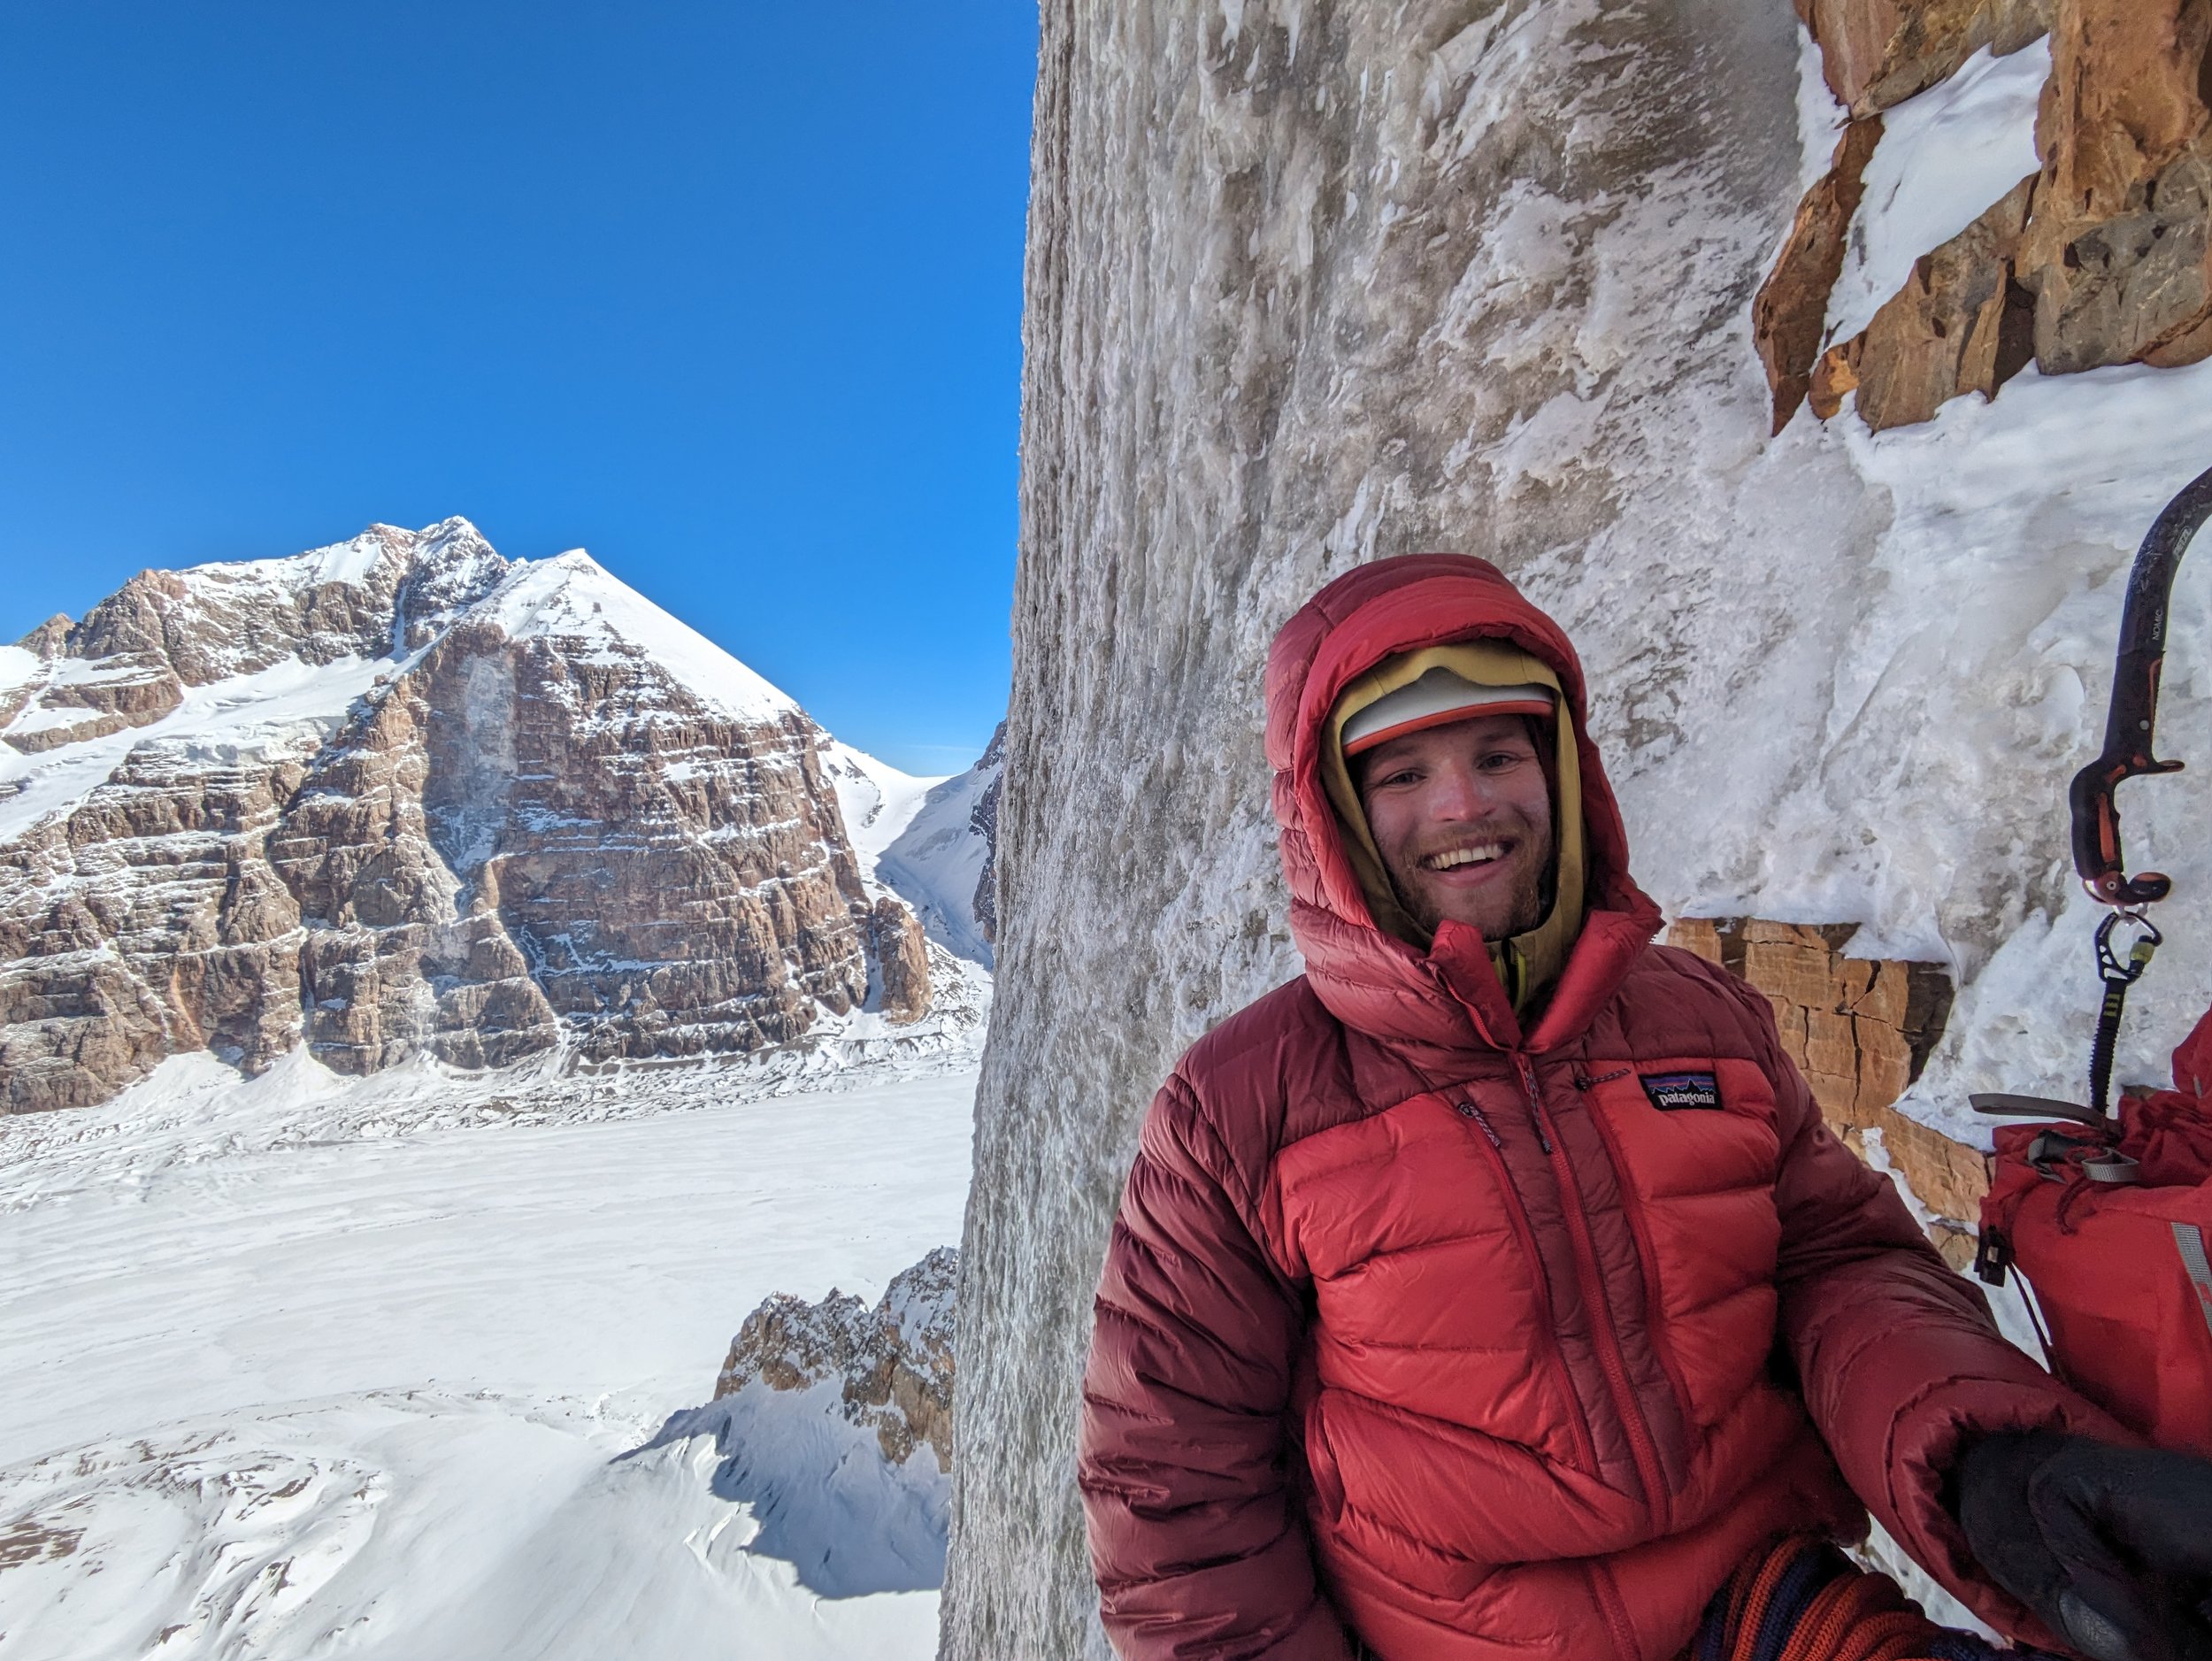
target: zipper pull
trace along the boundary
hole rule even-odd
[[[1530,1118],[1541,1150],[1548,1157],[1553,1154],[1554,1149],[1546,1127],[1539,1087],[1532,1065],[1525,1055],[1516,1051],[1514,1057],[1529,1110]]]
[[[1483,1112],[1470,1101],[1463,1099],[1453,1103],[1456,1111],[1477,1123],[1494,1149],[1503,1153],[1502,1141]]]

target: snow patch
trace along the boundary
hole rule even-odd
[[[2001,58],[1985,47],[1947,80],[1885,112],[1883,133],[1863,174],[1863,194],[1850,231],[1844,268],[1830,299],[1828,340],[1847,340],[1863,331],[1881,305],[1902,288],[1916,260],[1956,235],[2041,165],[2033,132],[2040,95],[2053,67],[2047,36]],[[1819,83],[1816,58],[1809,78]],[[1801,88],[1809,75],[1801,66]]]
[[[967,772],[935,783],[911,814],[900,835],[881,850],[875,861],[877,877],[912,905],[929,938],[950,952],[988,968],[994,955],[974,913],[974,898],[990,850],[987,836],[974,825],[974,811],[1001,769],[979,764]]]
[[[951,1485],[928,1447],[918,1447],[902,1465],[886,1461],[873,1433],[848,1421],[841,1412],[843,1380],[830,1378],[804,1389],[778,1391],[758,1380],[705,1407],[673,1416],[641,1455],[703,1438],[718,1458],[707,1481],[716,1497],[748,1508],[752,1526],[727,1531],[708,1545],[710,1551],[743,1550],[790,1562],[800,1584],[830,1599],[936,1589],[943,1579]]]
[[[36,654],[20,646],[0,645],[0,696],[11,692],[37,678],[43,666],[43,660]]]
[[[838,800],[847,834],[854,848],[864,880],[876,882],[878,857],[905,831],[933,790],[947,781],[947,777],[918,777],[905,773],[837,740],[821,744],[822,760]]]
[[[391,667],[387,661],[349,657],[316,666],[291,657],[257,673],[185,688],[180,707],[157,721],[27,756],[0,743],[0,842],[19,835],[43,817],[72,807],[108,780],[133,752],[143,745],[162,745],[186,760],[305,757],[332,736],[355,701],[371,691],[380,673]],[[81,710],[75,718],[90,720],[96,712]]]
[[[729,1434],[689,1435],[626,1458],[709,1388],[736,1318],[780,1287],[842,1284],[872,1299],[928,1248],[957,1234],[968,1177],[974,1068],[875,1076],[857,1088],[732,1103],[707,1069],[666,1069],[608,1080],[634,1115],[623,1122],[579,1123],[560,1079],[507,1080],[506,1128],[491,1134],[461,1118],[383,1138],[346,1134],[346,1098],[467,1095],[474,1087],[432,1073],[343,1080],[297,1058],[250,1085],[204,1057],[181,1057],[114,1104],[0,1123],[0,1630],[20,1661],[133,1661],[173,1656],[571,1661],[644,1655],[726,1661],[933,1655],[945,1488],[933,1464],[896,1472],[800,1402],[732,1407]],[[848,1559],[830,1531],[858,1527],[878,1557]]]

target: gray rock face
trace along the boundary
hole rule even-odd
[[[899,901],[867,891],[818,751],[825,736],[791,701],[578,554],[511,565],[458,519],[414,534],[379,526],[349,543],[287,559],[142,574],[65,632],[47,626],[13,656],[1,740],[22,757],[0,766],[0,1100],[16,1112],[101,1101],[176,1051],[208,1047],[254,1072],[300,1043],[333,1069],[365,1073],[424,1052],[465,1068],[510,1064],[559,1047],[577,1064],[749,1051],[802,1041],[821,1018],[858,1009],[875,973],[894,1018],[910,1019],[930,1005],[929,971],[918,926]]]
[[[1102,1654],[1070,1459],[1091,1291],[1143,1107],[1176,1055],[1210,1025],[1297,969],[1283,921],[1261,745],[1261,664],[1272,631],[1325,578],[1374,556],[1448,546],[1497,558],[1576,629],[1611,701],[1604,738],[1655,756],[1678,741],[1682,651],[1697,598],[1765,507],[1730,506],[1766,432],[1765,391],[1747,336],[1748,302],[1799,192],[1794,22],[1787,9],[1685,0],[1186,5],[1052,1],[1043,10],[1028,257],[1022,531],[1005,790],[998,807],[999,982],[979,1103],[976,1180],[964,1241],[955,1521],[941,1653],[953,1658]],[[1585,550],[1607,541],[1642,547],[1631,594],[1584,581]]]

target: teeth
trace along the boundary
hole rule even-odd
[[[1489,843],[1454,850],[1429,857],[1425,862],[1430,868],[1441,871],[1475,863],[1485,863],[1502,858],[1506,851],[1502,843]]]

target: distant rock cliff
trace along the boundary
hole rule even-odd
[[[790,699],[577,552],[537,563],[508,563],[457,519],[416,534],[379,526],[349,542],[290,558],[142,573],[73,627],[58,619],[0,659],[0,1096],[12,1112],[95,1103],[180,1050],[209,1048],[251,1072],[301,1043],[334,1070],[365,1073],[423,1052],[464,1068],[511,1064],[557,1048],[578,1065],[749,1051],[801,1042],[820,1024],[872,1008],[895,1024],[930,1007],[928,950],[914,913],[864,874],[822,759],[826,737]]]

